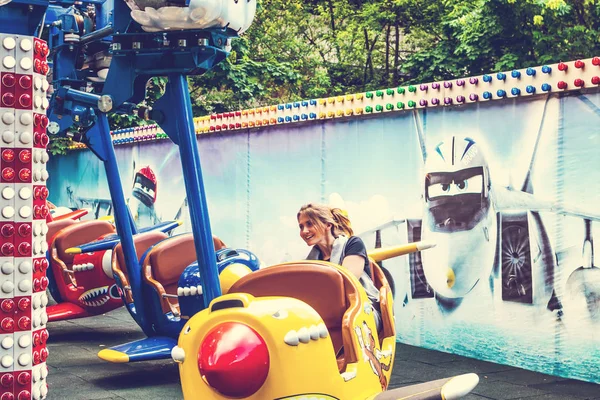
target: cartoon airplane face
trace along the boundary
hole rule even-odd
[[[473,139],[453,136],[438,144],[427,158],[424,192],[425,204],[422,231],[422,240],[435,242],[438,246],[423,253],[423,268],[428,282],[439,295],[449,298],[463,297],[473,289],[477,282],[490,274],[494,259],[496,247],[497,226],[490,188],[489,169],[481,149]]]
[[[157,179],[154,173],[150,167],[146,166],[138,171],[136,174],[132,193],[134,197],[139,200],[148,207],[152,207],[156,201],[157,191]]]

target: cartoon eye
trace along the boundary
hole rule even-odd
[[[450,191],[450,187],[451,187],[449,183],[437,183],[429,186],[428,190],[428,194],[429,198],[434,198],[440,196],[444,196],[448,195]]]
[[[468,182],[464,180],[460,181],[455,182],[455,184],[459,191],[463,191],[467,189],[468,185]]]
[[[185,327],[183,332],[185,336],[186,335],[190,333],[189,332],[191,331],[191,326],[187,325],[189,326]]]
[[[113,285],[110,287],[109,294],[110,296],[115,299],[119,299],[121,297],[119,289],[117,285]]]

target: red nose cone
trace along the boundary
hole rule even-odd
[[[204,339],[201,345],[198,356],[198,364],[199,370],[210,386],[225,396],[236,398],[248,397],[258,391],[267,378],[270,364],[267,346],[262,337],[255,331],[246,325],[240,323],[228,322],[217,326],[210,331]]]

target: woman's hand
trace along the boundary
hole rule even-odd
[[[350,255],[343,258],[342,266],[346,268],[354,275],[358,278],[362,275],[365,265],[365,260],[362,256],[356,255]]]

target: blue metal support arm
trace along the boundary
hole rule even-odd
[[[194,126],[190,96],[187,80],[185,74],[171,74],[164,94],[155,104],[154,109],[160,111],[164,119],[161,124],[162,128],[179,147],[190,216],[197,258],[200,270],[200,277],[202,284],[204,306],[207,308],[212,300],[221,295],[220,285],[216,263],[215,253],[203,180],[200,159]]]
[[[141,280],[142,276],[132,236],[136,232],[130,212],[126,205],[124,194],[120,179],[117,162],[111,138],[107,115],[103,113],[98,113],[98,121],[86,134],[86,139],[90,148],[103,161],[109,184],[109,189],[114,209],[116,229],[121,241],[132,293],[136,309],[128,308],[132,316],[147,335],[152,335],[152,330],[150,324],[146,322],[144,309],[145,305],[142,295]]]

